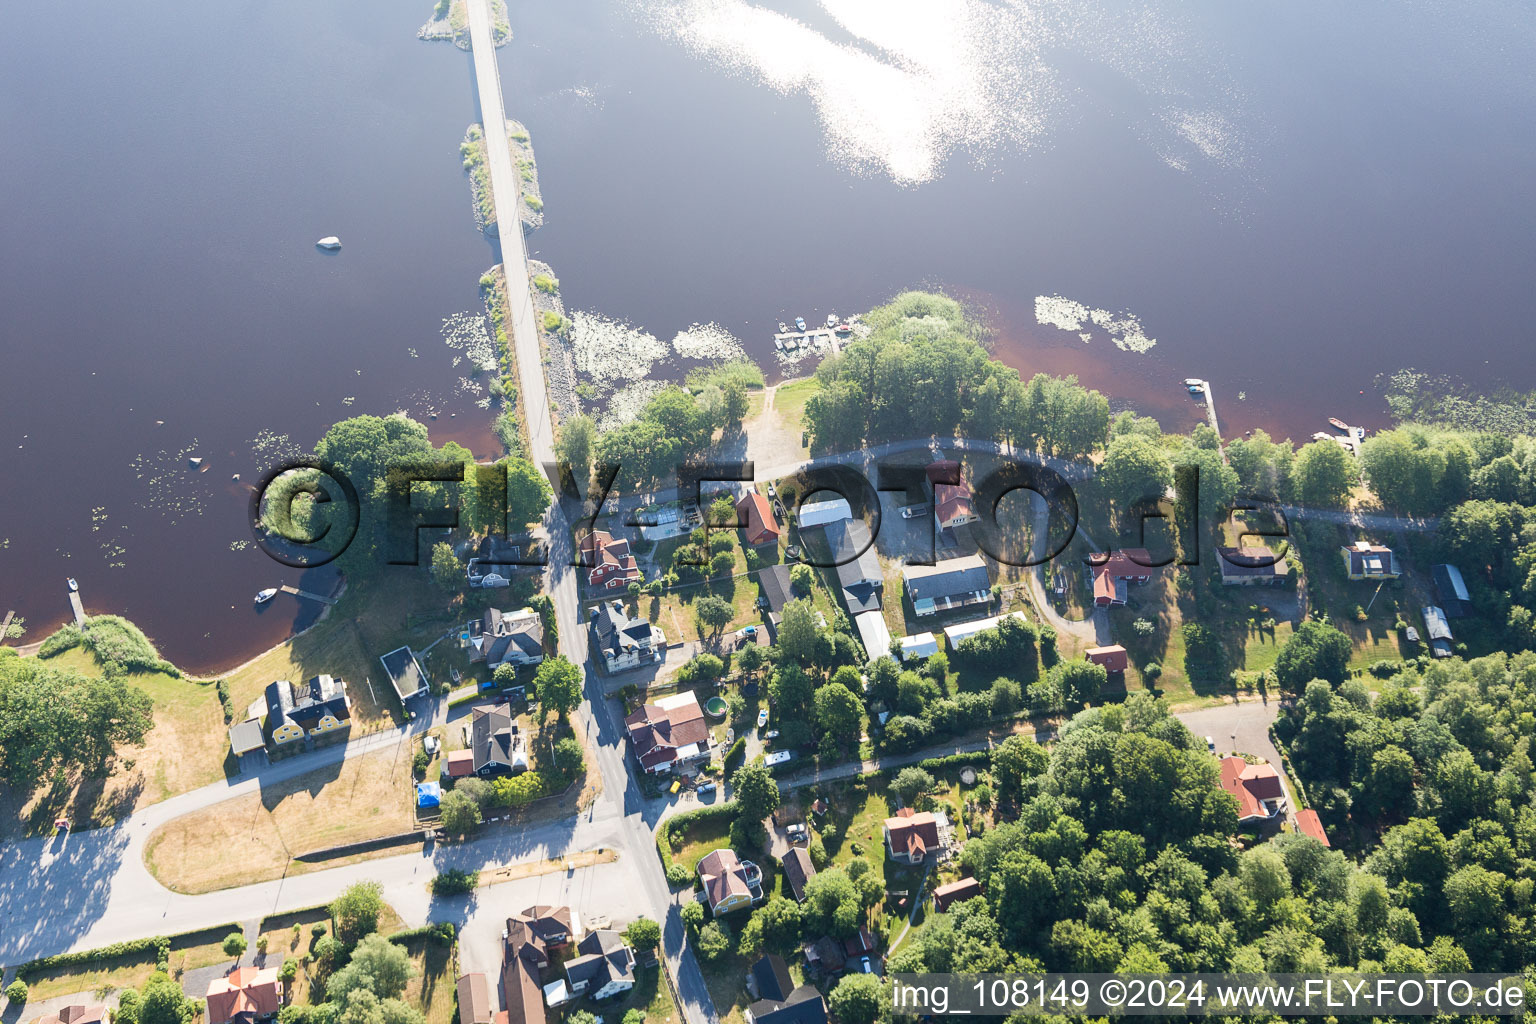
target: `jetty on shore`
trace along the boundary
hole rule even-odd
[[[316,601],[333,607],[337,602],[336,598],[327,597],[311,592],[303,591],[289,585],[284,584],[278,588],[281,592],[293,595],[300,598]]]

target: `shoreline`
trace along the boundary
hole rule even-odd
[[[417,32],[417,38],[429,42],[451,42],[461,50],[467,51],[471,50],[465,0],[439,0],[430,18]],[[512,36],[505,0],[492,0],[492,29],[495,46],[499,48],[508,44]]]
[[[472,206],[477,227],[488,236],[500,238],[500,229],[491,195],[484,126],[477,122],[467,128],[459,149],[471,186]],[[543,223],[543,202],[540,190],[536,162],[528,130],[521,122],[508,118],[505,122],[508,139],[508,150],[519,173],[520,217],[524,230],[538,229]]]

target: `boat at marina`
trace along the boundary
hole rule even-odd
[[[79,588],[78,582],[75,578],[71,577],[66,580],[70,592],[78,592]]]
[[[1200,383],[1195,383],[1191,384],[1186,384],[1187,390],[1192,396],[1196,396],[1204,394],[1204,386]]]
[[[826,325],[828,328],[832,328],[836,326],[838,322],[838,319],[835,313],[829,313],[826,319]]]
[[[807,329],[806,323],[803,317],[797,316],[794,321],[797,330],[804,333]]]
[[[1338,430],[1347,433],[1351,433],[1351,428],[1346,422],[1336,417],[1328,417],[1329,424]]]
[[[788,326],[782,321],[778,323],[778,333],[784,334],[788,332]]]
[[[322,238],[316,243],[317,247],[329,251],[338,251],[341,247],[341,240],[336,236],[327,236]]]
[[[837,324],[834,328],[835,333],[842,335],[851,333],[852,329],[851,324],[845,321]]]
[[[259,605],[271,600],[279,591],[275,588],[268,588],[260,591],[255,595],[254,603]]]

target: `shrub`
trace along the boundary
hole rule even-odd
[[[418,777],[423,777],[430,763],[431,759],[424,749],[419,749],[414,753],[412,762],[413,774]]]
[[[19,1006],[25,1003],[28,997],[28,987],[24,981],[17,979],[5,988],[4,993],[9,1003],[15,1006]]]
[[[448,869],[435,875],[431,882],[430,888],[433,895],[441,896],[467,894],[473,891],[479,884],[479,872],[475,870]]]
[[[325,922],[321,921],[313,924],[310,930],[313,937],[317,939],[327,933],[328,928]]]
[[[680,887],[691,883],[693,879],[693,873],[682,863],[673,863],[666,870],[666,877],[669,884],[675,887]]]

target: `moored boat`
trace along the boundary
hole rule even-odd
[[[1329,417],[1328,421],[1330,425],[1343,432],[1350,433],[1350,426],[1342,420],[1336,417]]]
[[[260,591],[255,595],[254,603],[259,605],[271,600],[279,591],[275,588],[268,588]]]
[[[794,321],[797,330],[804,333],[807,329],[806,323],[803,317],[797,316]]]
[[[67,579],[68,589],[72,592],[78,592],[79,588],[78,581],[72,577]]]
[[[327,236],[320,239],[316,244],[318,248],[330,251],[338,251],[341,247],[341,240],[336,236]]]

